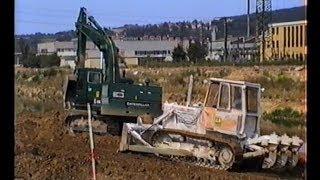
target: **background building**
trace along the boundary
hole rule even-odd
[[[188,47],[188,41],[168,40],[149,40],[131,41],[127,41],[115,40],[115,44],[119,49],[119,55],[124,58],[124,61],[128,64],[133,64],[138,65],[139,61],[149,57],[150,58],[161,61],[166,60],[170,60],[173,52],[174,48],[178,46],[179,43],[182,43],[183,47],[186,48]]]
[[[228,60],[231,61],[240,61],[251,60],[256,57],[257,57],[259,53],[259,49],[256,43],[256,38],[254,37],[234,37],[230,36],[227,38],[227,42]],[[206,57],[206,60],[220,61],[224,59],[223,58],[225,51],[225,40],[224,38],[216,39],[216,35],[217,27],[213,27],[211,34],[211,41],[207,42],[208,54]]]
[[[293,59],[302,61],[306,60],[307,52],[307,38],[306,31],[307,23],[306,19],[301,21],[297,21],[277,23],[269,24],[270,31],[272,35],[271,38],[267,44],[265,52],[266,59],[272,60],[276,59],[285,60]]]
[[[124,60],[127,65],[138,65],[142,59],[150,58],[161,61],[171,61],[174,48],[181,44],[186,52],[189,45],[189,41],[176,39],[172,40],[114,40],[115,44],[119,50],[119,54]],[[60,57],[61,61],[60,66],[69,66],[74,69],[75,65],[77,45],[77,39],[73,39],[69,42],[55,42],[39,43],[37,50],[37,55],[48,55],[56,53]],[[93,42],[87,40],[86,49],[86,58],[85,67],[97,68],[101,68],[101,53],[99,49],[95,46]]]

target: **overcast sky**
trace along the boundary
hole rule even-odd
[[[60,31],[75,29],[74,24],[78,15],[80,7],[86,7],[89,13],[94,16],[101,25],[107,27],[118,27],[127,24],[149,24],[160,23],[165,21],[169,21],[173,22],[187,20],[208,20],[217,17],[239,15],[246,13],[246,6],[247,0],[115,0],[111,1],[105,0],[53,0],[49,1],[31,0],[15,0],[15,34],[26,34],[38,32],[47,33],[54,33]],[[304,0],[272,0],[273,10],[300,6],[304,5]],[[251,0],[251,12],[255,11],[255,0]]]

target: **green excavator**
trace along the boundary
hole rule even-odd
[[[150,118],[156,117],[162,114],[162,88],[150,85],[147,79],[144,85],[140,84],[134,84],[133,80],[121,76],[120,73],[117,53],[118,51],[113,40],[107,34],[104,30],[93,17],[88,15],[86,10],[83,6],[80,10],[79,16],[75,25],[78,39],[76,67],[72,75],[68,75],[63,87],[64,95],[64,108],[69,111],[69,115],[66,119],[67,125],[72,132],[79,132],[88,131],[87,114],[87,104],[90,103],[93,118],[92,127],[94,133],[99,134],[106,134],[106,133],[119,135],[122,129],[123,122],[136,122],[138,116]],[[85,68],[86,52],[86,45],[89,38],[94,43],[102,53],[102,68]]]

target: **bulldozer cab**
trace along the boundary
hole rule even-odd
[[[205,120],[205,127],[207,131],[215,131],[227,134],[240,136],[241,137],[252,137],[260,133],[259,125],[260,117],[260,103],[261,89],[259,84],[250,83],[242,81],[234,81],[222,79],[215,78],[211,78],[207,92],[204,104],[204,111],[203,115]]]

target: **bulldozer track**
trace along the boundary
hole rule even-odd
[[[221,141],[216,141],[218,140],[217,136],[216,138],[212,136],[208,137],[204,135],[188,132],[176,130],[166,129],[164,130],[160,130],[156,133],[155,133],[151,139],[152,144],[155,145],[155,139],[153,138],[158,138],[159,133],[160,134],[165,135],[179,135],[183,136],[197,140],[207,140],[214,143],[214,148],[218,150],[212,158],[208,158],[191,156],[185,156],[163,155],[157,155],[160,157],[170,161],[179,162],[185,163],[190,165],[203,167],[216,169],[219,170],[226,170],[231,169],[235,161],[236,154],[234,153],[237,151],[239,156],[240,150],[235,148],[241,148],[239,147],[235,147],[235,145],[229,142]],[[223,152],[227,150],[231,153],[231,155],[230,160],[227,160],[227,163],[224,163],[222,158],[223,154]],[[230,146],[230,144],[232,145],[234,146]]]
[[[180,163],[184,163],[192,166],[196,166],[200,167],[209,168],[220,170],[228,170],[232,168],[232,164],[231,166],[226,166],[218,164],[217,161],[215,161],[207,159],[191,157],[186,157],[174,156],[170,156],[160,155],[158,156],[168,161]]]
[[[237,138],[227,135],[215,132],[208,132],[205,134],[201,134],[174,129],[163,129],[158,131],[163,133],[179,135],[195,139],[211,141],[211,142],[229,146],[232,150],[236,158],[241,158],[242,156],[243,151]]]

